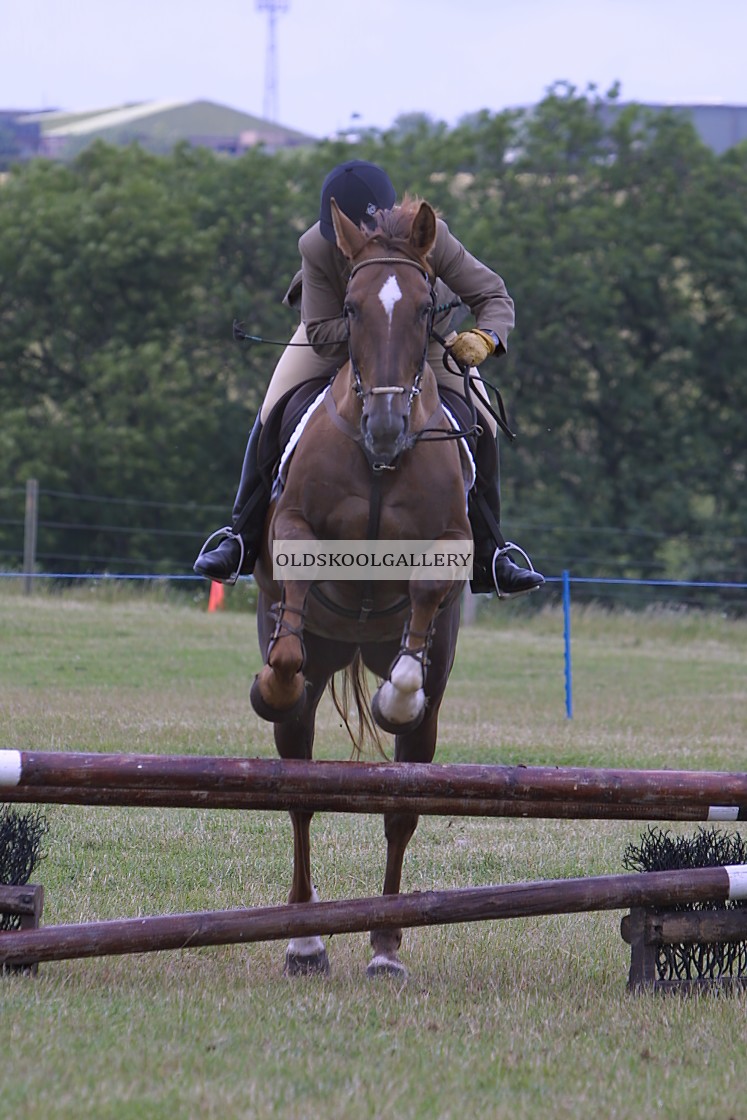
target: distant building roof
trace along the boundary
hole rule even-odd
[[[704,104],[695,104],[687,106],[671,106],[674,110],[689,115],[702,140],[718,154],[723,152],[747,139],[747,106]],[[654,108],[663,109],[667,106],[650,106]]]
[[[27,159],[37,155],[63,159],[70,159],[98,138],[116,146],[136,143],[153,152],[166,153],[181,142],[230,154],[237,154],[263,143],[269,150],[313,144],[317,138],[209,100],[186,101],[162,100],[85,110],[0,111],[0,166],[18,159]],[[718,154],[747,139],[747,106],[708,104],[644,104],[640,107],[653,111],[669,111],[689,117],[702,141]],[[603,115],[608,119],[626,107],[622,102],[603,106]]]
[[[18,113],[12,110],[0,110],[0,171],[4,171],[15,162],[31,159],[38,154],[40,143],[40,133],[39,126],[33,122],[21,123]]]
[[[672,112],[690,119],[701,140],[717,154],[721,154],[730,148],[747,139],[747,106],[718,104],[684,104],[642,103],[641,107],[654,112]],[[605,115],[613,116],[627,106],[623,104],[605,106]]]
[[[156,101],[129,105],[114,109],[101,109],[79,114],[64,112],[34,114],[29,119],[39,121],[46,137],[82,135],[121,126],[184,106],[181,101]]]
[[[138,143],[145,149],[161,153],[169,151],[177,143],[184,142],[234,154],[261,143],[272,149],[314,143],[316,138],[211,101],[165,101],[161,100],[83,111],[53,111],[18,114],[19,122],[37,125],[40,131],[40,154],[63,159],[73,156],[98,138],[114,145]]]

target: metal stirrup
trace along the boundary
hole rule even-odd
[[[491,572],[493,581],[498,597],[504,599],[513,598],[536,589],[534,588],[528,588],[524,590],[515,592],[503,592],[499,586],[496,571],[496,561],[510,552],[514,551],[520,554],[526,562],[527,566],[527,571],[534,573],[535,571],[531,560],[527,553],[519,546],[513,542],[508,541],[503,548],[497,546],[491,559]]]
[[[222,583],[228,586],[234,586],[238,580],[244,564],[245,554],[245,548],[243,539],[241,535],[234,532],[230,526],[225,526],[212,533],[205,541],[198,555],[198,559],[207,552],[215,551],[212,549],[208,549],[208,545],[217,537],[221,537],[221,541],[227,539],[233,539],[238,541],[240,548],[240,556],[237,570],[229,578],[212,581]]]

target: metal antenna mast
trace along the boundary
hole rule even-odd
[[[263,108],[263,116],[265,120],[276,122],[278,118],[277,61],[276,24],[278,14],[286,12],[289,6],[288,0],[256,0],[256,8],[260,11],[266,11],[268,15],[268,35],[266,53],[266,61]]]

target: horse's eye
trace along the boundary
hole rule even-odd
[[[343,313],[344,317],[351,319],[356,318],[356,311],[353,305],[348,303],[344,305]]]

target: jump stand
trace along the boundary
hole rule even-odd
[[[44,897],[44,893],[42,885],[0,885],[0,917],[10,916],[18,918],[17,929],[23,932],[40,928]],[[6,964],[2,966],[9,971],[24,971],[36,976],[38,969],[38,962],[30,961],[24,964]],[[0,932],[0,939],[6,934]]]

